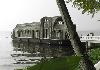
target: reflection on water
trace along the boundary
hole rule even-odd
[[[30,43],[26,42],[17,42],[12,40],[10,36],[12,35],[10,34],[6,34],[1,36],[0,37],[0,70],[13,70],[17,68],[17,69],[20,68],[24,68],[28,66],[34,65],[35,63],[40,62],[40,59],[44,57],[50,57],[48,58],[53,57],[57,57],[62,56],[69,55],[74,52],[69,50],[72,49],[70,45],[69,44],[65,44],[61,45],[55,44],[49,45],[51,44],[39,44],[31,42]]]
[[[22,42],[18,42],[12,41],[13,43],[13,48],[14,46],[13,51],[13,53],[11,55],[14,59],[16,62],[13,64],[34,64],[41,61],[40,60],[42,57],[39,56],[39,53],[37,49],[39,46],[40,45],[36,45],[32,43]]]
[[[65,41],[68,43],[66,44],[67,43],[59,44],[57,42],[57,45],[54,41],[52,44],[43,43],[39,43],[29,42],[31,43],[27,42],[19,42],[13,41],[13,48],[14,46],[13,52],[15,52],[15,55],[14,53],[10,55],[13,57],[25,56],[28,57],[57,57],[62,56],[69,55],[73,54],[73,51],[69,41]],[[61,40],[60,43],[62,43]]]

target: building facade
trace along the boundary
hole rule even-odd
[[[61,39],[59,40],[64,40],[68,38],[69,36],[67,32],[68,32],[66,24],[64,23],[61,16],[57,16],[53,17],[45,17],[41,18],[40,22],[36,22],[21,24],[17,24],[15,28],[13,29],[13,33],[12,37],[15,38],[26,38],[41,39],[57,39],[55,40],[59,39],[57,40]],[[76,31],[76,27],[75,25],[75,29]]]

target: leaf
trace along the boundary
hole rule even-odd
[[[78,10],[82,9],[83,10],[82,13],[83,14],[87,12],[88,14],[92,14],[92,18],[94,15],[94,14],[98,12],[99,10],[100,12],[100,0],[72,0],[74,1],[70,0],[66,0],[69,2],[67,3],[72,2],[73,2],[72,8],[73,7],[78,8]]]

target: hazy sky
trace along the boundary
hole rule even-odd
[[[56,4],[56,0],[0,0],[0,31],[12,31],[12,30],[16,25],[17,24],[30,23],[34,21],[40,21],[40,17],[41,18],[45,16],[59,16],[60,14],[59,10]],[[76,10],[78,9],[72,8],[70,4],[67,5],[67,6],[73,21],[73,23],[77,25],[77,29],[78,31],[81,30],[100,30],[100,21],[97,21],[100,19],[99,15],[100,17],[100,13],[96,14],[93,19],[92,17],[91,19],[91,16],[89,15],[84,14],[83,16],[81,13],[81,11]]]

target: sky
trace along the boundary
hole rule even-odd
[[[0,31],[12,31],[14,27],[18,24],[28,23],[35,22],[39,22],[42,17],[47,16],[51,17],[56,16],[60,16],[60,13],[58,7],[56,3],[56,0],[0,0]],[[77,28],[77,31],[95,30],[100,30],[100,21],[97,20],[100,20],[100,12],[99,12],[96,14],[95,15],[93,19],[91,15],[83,14],[80,13],[82,12],[76,9],[78,8],[74,8],[70,5],[72,4],[67,4],[68,9],[71,17],[74,24],[76,24]]]

